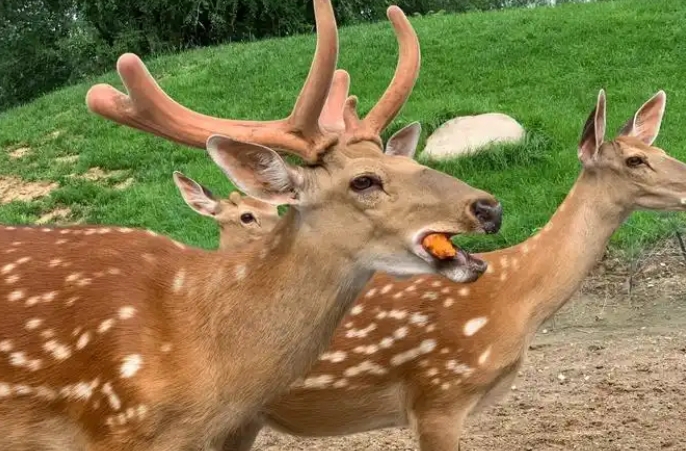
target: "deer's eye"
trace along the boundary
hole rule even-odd
[[[253,214],[251,213],[243,213],[240,217],[241,222],[245,224],[248,224],[255,221],[255,218]]]
[[[629,167],[637,167],[645,163],[644,159],[642,157],[638,156],[633,156],[626,159],[626,165]]]
[[[376,186],[379,187],[381,186],[381,182],[378,178],[368,175],[364,175],[362,176],[358,176],[351,180],[350,185],[351,189],[357,192],[364,191]]]

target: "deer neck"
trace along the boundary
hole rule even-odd
[[[316,230],[316,238],[312,236],[312,227],[305,222],[301,213],[291,207],[273,233],[240,250],[218,252],[215,264],[221,268],[208,277],[212,279],[205,298],[205,316],[211,324],[212,348],[224,356],[217,383],[228,388],[227,397],[236,396],[235,390],[239,382],[242,399],[261,402],[265,392],[276,394],[283,391],[309,368],[328,344],[336,327],[374,272],[361,267],[335,231]],[[217,299],[230,290],[232,294],[230,299]],[[245,265],[236,270],[236,260]]]
[[[528,330],[534,333],[541,324],[552,316],[567,302],[580,286],[586,276],[602,256],[611,237],[631,213],[631,208],[627,207],[617,196],[611,187],[599,176],[583,171],[563,202],[545,227],[534,236],[512,249],[511,256],[519,258],[519,279],[525,288],[515,295],[523,300],[524,314],[529,326]],[[516,287],[505,282],[506,289]]]

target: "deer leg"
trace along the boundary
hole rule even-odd
[[[451,404],[426,402],[421,406],[415,406],[411,411],[412,425],[419,444],[419,451],[460,451],[459,443],[465,419],[476,403],[471,401],[456,404]]]
[[[252,447],[256,439],[256,438],[263,426],[263,422],[259,419],[255,419],[240,426],[240,428],[233,432],[225,439],[221,448],[221,451],[249,451]]]

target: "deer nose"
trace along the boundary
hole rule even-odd
[[[471,207],[472,212],[479,222],[486,233],[491,234],[497,233],[500,229],[502,222],[502,205],[498,202],[494,200],[490,200],[480,199],[473,203]]]

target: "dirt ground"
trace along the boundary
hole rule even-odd
[[[675,239],[629,266],[608,257],[588,278],[579,293],[550,321],[542,327],[530,349],[526,363],[509,394],[495,405],[469,418],[461,444],[461,451],[544,451],[551,450],[625,451],[686,450],[686,259]],[[254,449],[265,451],[325,450],[368,451],[406,451],[418,449],[410,432],[405,429],[390,429],[348,436],[322,439],[303,439],[287,436],[265,429],[258,438]]]

